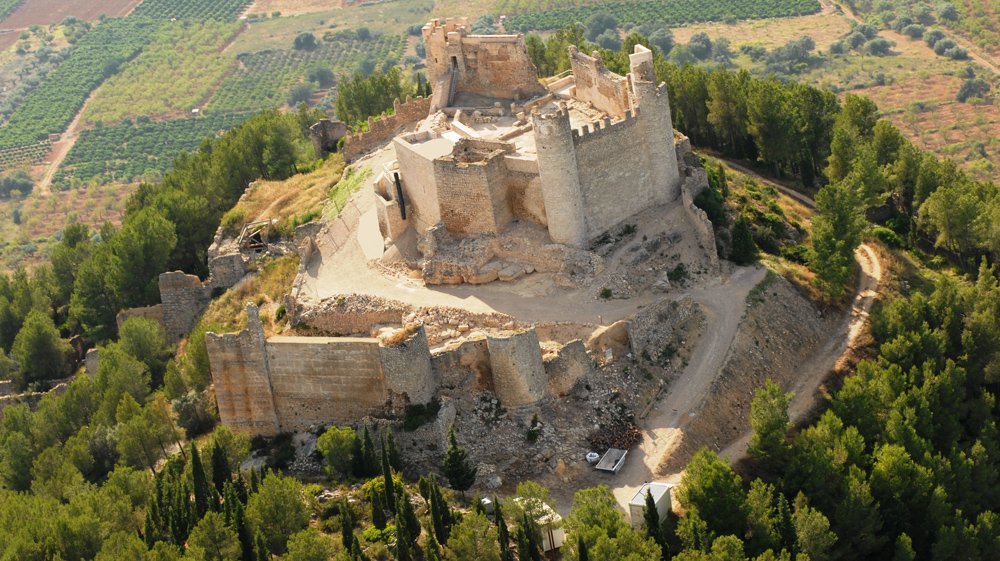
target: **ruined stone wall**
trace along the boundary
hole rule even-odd
[[[316,156],[320,158],[328,154],[336,151],[339,140],[347,135],[348,131],[348,127],[345,123],[338,121],[332,121],[328,119],[322,119],[310,127],[310,135],[314,148]]]
[[[582,53],[574,46],[569,46],[569,56],[575,82],[577,99],[590,103],[597,109],[604,112],[617,119],[623,118],[626,112],[632,108],[630,101],[627,79],[608,70],[605,66],[599,54],[595,51],[591,57]]]
[[[648,160],[648,153],[642,148],[644,143],[643,128],[640,124],[641,114],[634,116],[627,111],[624,120],[613,123],[606,119],[574,132],[573,141],[576,151],[585,220],[588,240],[595,239],[618,223],[656,204],[660,190],[660,182]]]
[[[212,288],[228,288],[233,286],[243,278],[247,274],[245,262],[241,253],[234,253],[232,254],[224,255],[210,259],[208,263],[210,274],[210,283]]]
[[[384,339],[379,349],[382,368],[387,389],[397,394],[404,395],[410,403],[427,403],[433,398],[439,385],[440,377],[435,374],[431,366],[431,356],[425,329],[421,324],[407,340],[394,345],[387,344]]]
[[[539,404],[549,397],[546,376],[538,338],[534,328],[497,335],[487,335],[487,342],[490,358],[494,390],[501,403],[509,409],[524,408]]]
[[[507,197],[506,165],[503,151],[495,150],[480,161],[464,162],[452,155],[434,160],[434,177],[438,186],[441,218],[449,232],[457,235],[498,234],[514,218]]]
[[[349,133],[344,137],[343,152],[345,161],[349,162],[366,152],[393,138],[399,129],[423,119],[427,117],[431,106],[430,98],[419,97],[414,101],[408,96],[406,102],[402,103],[397,99],[394,104],[394,115],[388,116],[384,113],[378,121],[371,117],[368,121],[369,130],[367,132]]]
[[[197,276],[176,271],[163,273],[159,277],[159,286],[163,311],[163,323],[168,341],[177,341],[191,331],[196,324],[201,314],[211,301],[212,289],[210,285],[203,284]]]
[[[507,182],[508,200],[513,216],[520,220],[534,223],[544,227],[548,226],[541,181],[538,175],[518,172],[513,172],[508,169]],[[511,160],[507,158],[508,166]]]
[[[136,308],[132,308],[119,312],[116,317],[117,328],[120,329],[127,319],[134,317],[141,317],[155,320],[163,324],[164,316],[164,308],[162,304],[157,304],[152,306]]]
[[[681,178],[683,182],[681,188],[681,200],[694,232],[699,245],[710,259],[710,266],[714,272],[719,265],[714,227],[705,212],[694,204],[694,200],[701,191],[709,186],[707,171],[700,165],[700,161],[697,156],[693,154],[689,140],[686,136],[676,133],[675,138],[676,159]]]
[[[366,338],[272,337],[266,343],[267,359],[278,421],[282,432],[306,430],[309,426],[356,420],[385,405],[386,388],[381,365],[378,339]]]
[[[14,406],[22,404],[27,404],[30,410],[36,410],[38,405],[45,396],[51,394],[58,396],[63,394],[68,390],[69,379],[62,379],[60,380],[50,380],[49,383],[54,384],[48,392],[28,392],[17,394],[6,394],[0,393],[0,421],[2,421],[3,411],[8,407]],[[7,383],[12,385],[11,381],[5,381],[0,383]]]
[[[220,418],[223,424],[238,432],[254,435],[276,435],[280,430],[273,395],[267,357],[265,336],[256,305],[249,302],[246,307],[247,327],[239,333],[216,334],[211,332],[206,333],[206,343]]]
[[[547,386],[549,394],[553,397],[560,397],[569,393],[580,378],[592,372],[593,364],[586,351],[586,347],[582,341],[577,339],[569,342],[560,349],[558,353],[550,358],[546,357],[544,363],[547,379]]]
[[[410,307],[402,302],[384,299],[364,294],[352,294],[324,298],[316,305],[295,314],[295,321],[330,334],[343,335],[362,333],[368,334],[376,324],[400,324],[404,314],[409,312]]]
[[[430,81],[440,85],[454,68],[458,69],[456,93],[466,92],[492,98],[521,100],[544,94],[546,90],[537,79],[537,70],[528,55],[523,35],[495,35],[487,36],[471,35],[471,27],[468,18],[448,18],[443,22],[439,19],[433,19],[422,29],[424,42],[427,49],[427,70]]]

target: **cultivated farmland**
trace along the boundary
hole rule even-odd
[[[108,80],[89,102],[84,113],[84,122],[90,125],[97,123],[116,124],[126,117],[134,119],[141,114],[156,119],[179,116],[189,113],[207,100],[216,86],[233,66],[235,57],[218,53],[240,28],[239,24],[217,22],[195,23],[185,21],[166,24],[154,36],[151,44],[121,72]]]
[[[168,170],[173,159],[183,152],[194,152],[206,136],[214,136],[237,125],[249,116],[249,113],[178,119],[160,122],[145,122],[134,126],[127,124],[84,130],[64,161],[63,166],[54,178],[53,187],[61,190],[96,180],[100,183],[127,183],[144,179],[156,182]]]
[[[79,111],[90,93],[115,71],[122,62],[131,58],[144,45],[155,28],[150,20],[130,17],[110,19],[95,26],[77,45],[72,55],[47,77],[37,88],[27,95],[22,105],[12,114],[6,127],[0,130],[0,149],[29,144],[45,139],[50,134],[63,132]]]
[[[190,19],[196,21],[214,20],[219,21],[235,21],[251,0],[146,0],[137,7],[133,13],[137,16],[144,16],[159,19]]]
[[[542,12],[535,11],[552,7],[535,0],[500,0],[496,8],[497,13],[518,13],[508,19],[505,28],[509,31],[521,31],[555,29],[582,22],[595,13],[606,12],[611,14],[622,24],[664,23],[671,25],[700,21],[719,21],[725,18],[750,19],[804,15],[819,12],[822,5],[816,0],[777,0],[765,3],[754,0],[672,0],[667,2],[651,1],[632,1],[558,9]]]
[[[324,66],[339,74],[353,73],[362,61],[371,60],[379,64],[389,57],[399,59],[406,45],[405,37],[397,35],[385,35],[366,41],[337,41],[318,47],[312,51],[276,50],[242,55],[238,57],[240,68],[226,79],[210,101],[209,108],[217,112],[237,112],[284,105],[289,89],[314,68]]]
[[[26,29],[32,25],[47,25],[59,22],[69,15],[85,21],[97,21],[102,14],[108,17],[118,17],[126,15],[138,4],[140,0],[25,0],[19,6],[0,26],[6,29]]]

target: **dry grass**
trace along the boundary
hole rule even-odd
[[[309,173],[297,175],[284,181],[258,181],[249,192],[244,200],[226,214],[221,223],[231,231],[238,232],[243,223],[252,221],[269,219],[278,221],[278,229],[284,233],[289,233],[298,225],[320,217],[333,189],[340,181],[343,175],[344,163],[340,154],[333,154],[317,169]]]
[[[743,20],[734,25],[728,25],[722,22],[709,22],[690,25],[671,29],[676,44],[687,43],[695,33],[705,32],[713,39],[723,37],[728,38],[734,47],[745,44],[764,47],[769,50],[805,35],[810,36],[816,43],[818,50],[828,51],[829,45],[850,31],[850,24],[847,18],[833,12],[828,6],[821,13],[805,16],[785,18],[775,18],[755,20]]]
[[[290,289],[298,270],[299,259],[297,255],[293,254],[273,260],[268,260],[260,264],[259,274],[255,275],[229,290],[210,304],[200,322],[206,325],[219,324],[227,331],[239,331],[246,326],[245,306],[247,302],[254,302],[260,310],[265,331],[269,336],[279,332],[287,321],[283,318],[276,320],[279,310],[283,310],[283,299]]]
[[[403,345],[420,329],[421,324],[414,323],[404,327],[394,332],[393,334],[381,339],[381,343],[386,347],[398,347]]]
[[[111,221],[117,228],[121,224],[125,202],[135,186],[111,185],[78,190],[56,191],[46,198],[34,193],[26,198],[10,199],[0,199],[0,270],[14,270],[19,264],[31,269],[47,261],[46,252],[58,241],[53,237],[68,224],[75,221],[86,224],[94,231],[98,230],[105,221]],[[21,212],[21,225],[13,224],[13,212],[16,208]]]

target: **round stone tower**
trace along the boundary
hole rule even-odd
[[[539,341],[535,329],[521,330],[502,335],[487,335],[487,343],[493,378],[494,391],[502,404],[516,413],[520,409],[541,403],[549,398],[547,383]]]
[[[541,185],[549,234],[553,241],[580,248],[586,248],[588,241],[587,230],[572,131],[568,113],[564,104],[560,104],[559,109],[554,113],[542,115],[537,110],[532,113],[533,126]]]
[[[680,179],[675,148],[670,108],[666,85],[657,87],[651,51],[642,45],[636,45],[633,54],[629,55],[632,87],[642,128],[645,134],[645,146],[649,155],[648,162],[661,182],[656,199],[657,204],[664,204],[674,200],[680,196]]]

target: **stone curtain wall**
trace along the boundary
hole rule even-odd
[[[592,103],[595,108],[608,114],[617,119],[623,118],[627,110],[631,109],[627,78],[618,75],[608,70],[596,50],[593,57],[583,54],[574,46],[569,46],[569,56],[575,80],[576,96],[579,100]]]
[[[307,430],[310,426],[352,421],[370,414],[382,412],[389,406],[401,403],[394,396],[413,403],[427,403],[437,390],[437,379],[432,371],[430,353],[426,335],[422,327],[399,346],[385,347],[375,338],[297,337],[274,337],[266,339],[256,306],[251,302],[247,306],[247,328],[238,333],[221,334],[207,333],[206,341],[221,421],[239,433],[272,435],[281,432]]]
[[[326,119],[322,119],[310,127],[310,134],[316,156],[320,158],[328,154],[336,151],[339,140],[345,137],[348,132],[348,127],[343,122]]]
[[[675,142],[676,158],[680,175],[683,180],[681,191],[683,205],[693,228],[698,244],[709,257],[711,270],[717,270],[719,263],[714,227],[704,211],[694,204],[694,198],[705,188],[709,187],[707,172],[700,164],[698,157],[693,154],[689,139],[685,136],[675,133]]]
[[[600,121],[573,132],[588,240],[593,240],[618,223],[656,204],[661,189],[662,179],[656,176],[644,148],[644,128],[639,125],[640,115],[633,116],[630,112],[626,112],[624,120],[612,123],[608,120]]]
[[[378,121],[370,117],[368,121],[369,131],[353,134],[349,132],[344,136],[343,153],[345,161],[349,162],[368,151],[393,138],[400,128],[416,122],[427,117],[431,106],[431,98],[418,97],[415,101],[408,96],[406,102],[402,103],[397,99],[394,104],[394,114],[388,117],[384,112]]]
[[[272,436],[280,432],[280,426],[276,412],[266,352],[266,340],[256,304],[248,303],[246,308],[247,318],[247,327],[239,333],[218,334],[206,332],[206,343],[215,390],[217,405],[222,423],[235,431],[256,435]]]
[[[267,340],[267,358],[277,417],[282,432],[305,430],[311,425],[352,420],[363,417],[385,405],[387,395],[377,339],[363,338],[276,337]]]
[[[178,341],[195,326],[202,312],[212,300],[212,285],[208,283],[203,284],[197,276],[176,271],[161,274],[159,278],[159,286],[163,311],[163,322],[168,341]]]

